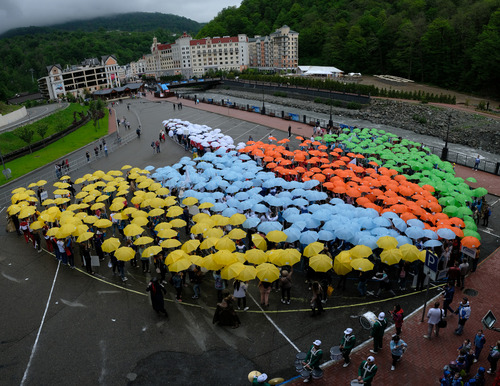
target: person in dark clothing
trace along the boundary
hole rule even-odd
[[[85,266],[88,273],[93,275],[95,273],[92,271],[91,262],[90,247],[88,242],[85,242],[80,244],[80,254],[83,260]]]
[[[149,283],[146,291],[150,292],[151,300],[153,309],[159,314],[161,311],[167,318],[168,316],[166,309],[165,311],[164,303],[163,294],[166,293],[164,286],[160,283],[156,277],[153,277]]]
[[[444,295],[443,307],[444,313],[444,317],[446,317],[448,309],[451,313],[454,313],[454,311],[450,306],[450,305],[453,301],[455,290],[454,286],[449,282],[448,282],[444,288],[443,297]]]

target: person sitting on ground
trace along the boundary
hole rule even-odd
[[[233,307],[234,296],[228,295],[219,303],[217,305],[213,319],[213,324],[217,323],[222,326],[230,326],[233,328],[238,328],[241,324],[240,320]]]

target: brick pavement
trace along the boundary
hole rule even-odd
[[[482,318],[490,308],[498,318],[500,314],[500,293],[499,289],[500,277],[500,247],[480,264],[476,272],[470,275],[466,280],[465,290],[473,289],[478,292],[477,296],[468,295],[472,310],[471,319],[465,324],[464,335],[460,337],[452,334],[457,325],[458,317],[454,315],[448,316],[448,328],[440,330],[440,336],[429,341],[423,337],[427,330],[427,321],[421,323],[422,309],[406,318],[402,330],[402,338],[408,345],[408,349],[394,372],[390,370],[392,360],[389,347],[390,338],[394,332],[393,326],[386,333],[384,339],[384,349],[375,356],[378,369],[373,385],[429,385],[438,384],[438,380],[442,374],[443,366],[457,358],[457,349],[466,337],[472,340],[478,329],[482,328],[486,336],[486,345],[477,363],[472,366],[471,372],[473,376],[480,365],[489,369],[489,364],[486,359],[488,347],[500,338],[500,333],[484,329],[481,323]],[[345,369],[340,362],[325,368],[323,379],[311,381],[312,385],[349,385],[350,381],[357,377],[357,366],[369,355],[373,355],[368,351],[373,347],[370,339],[351,355],[351,365]],[[462,292],[457,288],[453,305],[454,310],[462,297]],[[287,381],[286,385],[298,385],[303,383],[301,377]],[[494,376],[486,374],[486,385],[493,385]],[[329,347],[324,347],[325,355],[329,360]]]

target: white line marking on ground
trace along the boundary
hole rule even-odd
[[[263,141],[263,140],[268,138],[275,130],[274,129],[272,130],[265,136],[263,136],[263,137],[259,139],[259,141]]]
[[[493,233],[489,231],[492,228],[485,228],[487,229],[482,229],[479,231],[489,234],[498,238],[500,238],[500,236]]]
[[[497,199],[495,202],[490,205],[491,206],[493,206],[500,201],[500,199]]]
[[[29,360],[22,379],[20,385],[22,386],[25,384],[27,377],[37,346],[38,342],[41,332],[45,319],[48,310],[56,280],[57,278],[60,266],[60,262],[59,260],[55,274],[52,285],[46,305],[44,313],[42,319],[32,350]]]
[[[301,352],[301,351],[287,336],[278,326],[268,315],[262,308],[255,299],[250,293],[246,293],[253,301],[257,306],[263,313],[263,314],[267,319],[276,329],[292,346],[297,352]]]
[[[6,208],[7,207],[2,207],[0,211],[1,214]]]

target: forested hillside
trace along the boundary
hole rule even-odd
[[[95,24],[90,20],[64,24],[59,30],[59,26],[47,27],[34,27],[24,28],[8,31],[5,35],[12,36],[0,39],[0,55],[2,66],[0,66],[0,100],[4,100],[18,92],[29,91],[37,92],[37,79],[47,75],[46,66],[58,63],[64,66],[78,64],[86,58],[97,57],[113,53],[117,58],[120,65],[139,59],[143,55],[149,53],[154,35],[162,42],[173,42],[177,36],[185,32],[195,35],[200,28],[201,24],[183,17],[153,13],[141,13],[120,15],[112,17],[95,19]],[[34,83],[32,81],[30,69],[33,69]]]
[[[231,7],[223,10],[199,32],[198,37],[229,35],[245,33],[251,37],[255,35],[266,35],[285,24],[299,33],[299,64],[335,66],[347,72],[358,72],[372,74],[391,74],[452,89],[487,93],[496,98],[500,98],[500,0],[313,0],[243,0],[240,7]]]

